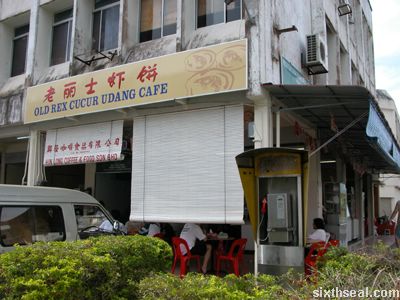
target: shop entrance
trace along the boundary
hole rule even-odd
[[[127,222],[129,220],[131,199],[131,172],[96,172],[95,187],[95,198],[106,207],[108,211],[110,211],[114,218],[118,220],[123,223]]]

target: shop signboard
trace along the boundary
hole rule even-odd
[[[247,89],[247,39],[212,46],[185,51],[164,56],[118,66],[42,84],[28,88],[27,93],[24,119],[24,123],[31,123],[97,112],[149,104],[171,100]]]
[[[81,164],[123,160],[123,155],[121,154],[122,144],[123,120],[118,121],[106,122],[51,130],[47,130],[43,164],[47,166]]]

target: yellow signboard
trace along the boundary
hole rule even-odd
[[[182,52],[119,66],[51,82],[28,88],[26,100],[24,123],[30,123],[97,112],[153,103],[182,98],[247,89],[247,39]]]

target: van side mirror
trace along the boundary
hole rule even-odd
[[[114,221],[113,226],[114,231],[120,231],[120,223],[118,221]]]

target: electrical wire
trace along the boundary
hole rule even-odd
[[[263,222],[265,216],[266,215],[262,214],[262,217],[258,226],[258,230],[260,231],[261,226]],[[269,236],[268,235],[268,230],[266,236],[264,239],[260,239],[261,242],[263,242],[267,241]]]

